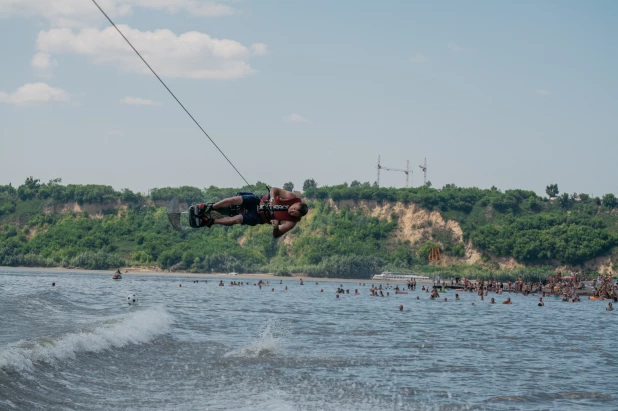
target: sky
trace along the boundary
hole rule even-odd
[[[376,180],[378,155],[383,167],[402,169],[410,162],[410,187],[423,184],[423,174],[418,166],[427,158],[427,178],[437,189],[447,184],[468,187],[533,190],[544,196],[547,184],[557,183],[561,192],[593,194],[618,193],[618,24],[618,1],[508,1],[222,0],[97,0],[103,8],[249,183],[261,181],[277,187],[292,181],[297,189],[310,177],[321,186]],[[112,27],[91,0],[0,0],[0,184],[20,185],[30,175],[44,182],[60,177],[64,184],[101,184],[143,192],[159,186],[241,187],[243,180]],[[405,175],[401,172],[382,170],[380,186],[405,187]]]

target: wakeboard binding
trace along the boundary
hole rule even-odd
[[[213,203],[209,203],[205,204],[200,204],[192,205],[189,209],[189,222],[191,227],[194,228],[208,227],[209,228],[213,225],[214,219],[210,212],[212,208]]]

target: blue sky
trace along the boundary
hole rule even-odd
[[[245,177],[252,183],[261,180],[277,187],[290,180],[298,187],[309,177],[323,185],[375,180],[378,154],[384,167],[403,168],[408,159],[414,171],[411,185],[423,184],[419,165],[427,158],[429,179],[436,188],[448,183],[466,186],[531,189],[542,195],[547,184],[558,183],[561,192],[618,193],[616,152],[618,132],[618,1],[475,1],[471,2],[248,0],[210,2],[194,0],[100,0],[103,7]],[[20,184],[30,175],[45,181],[60,176],[64,183],[96,183],[143,192],[156,186],[240,186],[244,183],[98,11],[92,2],[84,0],[0,0],[0,45],[4,53],[0,69],[0,184]],[[402,173],[382,171],[380,185],[402,187],[406,181]]]

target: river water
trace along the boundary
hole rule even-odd
[[[258,288],[256,279],[224,276],[224,288],[214,278],[174,277],[162,275],[125,275],[121,281],[112,281],[111,273],[71,272],[0,268],[0,410],[535,410],[618,410],[616,342],[618,311],[606,312],[607,302],[585,300],[580,303],[564,303],[547,297],[545,307],[537,307],[538,297],[511,295],[513,305],[491,305],[472,294],[461,293],[461,301],[454,301],[454,290],[442,294],[449,302],[432,301],[420,290],[406,294],[381,298],[369,296],[369,283],[363,287],[357,282],[339,283],[307,279],[301,287],[298,279],[270,280],[270,287]],[[335,299],[338,284],[351,291]],[[129,306],[127,295],[135,293],[139,303]],[[230,281],[247,281],[247,286],[229,286]],[[494,295],[498,303],[508,297]]]

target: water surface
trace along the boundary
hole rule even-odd
[[[562,302],[546,297],[546,307],[536,307],[538,297],[511,295],[513,305],[491,305],[472,294],[460,293],[462,301],[454,301],[454,291],[442,294],[449,302],[432,301],[421,291],[381,298],[369,296],[369,286],[306,279],[302,287],[297,279],[270,280],[270,287],[256,287],[257,280],[223,276],[225,287],[217,286],[219,279],[187,277],[127,275],[120,281],[111,280],[111,273],[71,272],[0,268],[0,410],[472,410],[545,410],[618,409],[616,343],[618,311],[605,312],[606,301]],[[335,299],[335,289],[341,284],[352,293]],[[129,306],[125,299],[134,292],[138,298],[137,306]],[[229,281],[246,281],[250,285],[231,287]],[[499,303],[510,295],[494,296]]]

